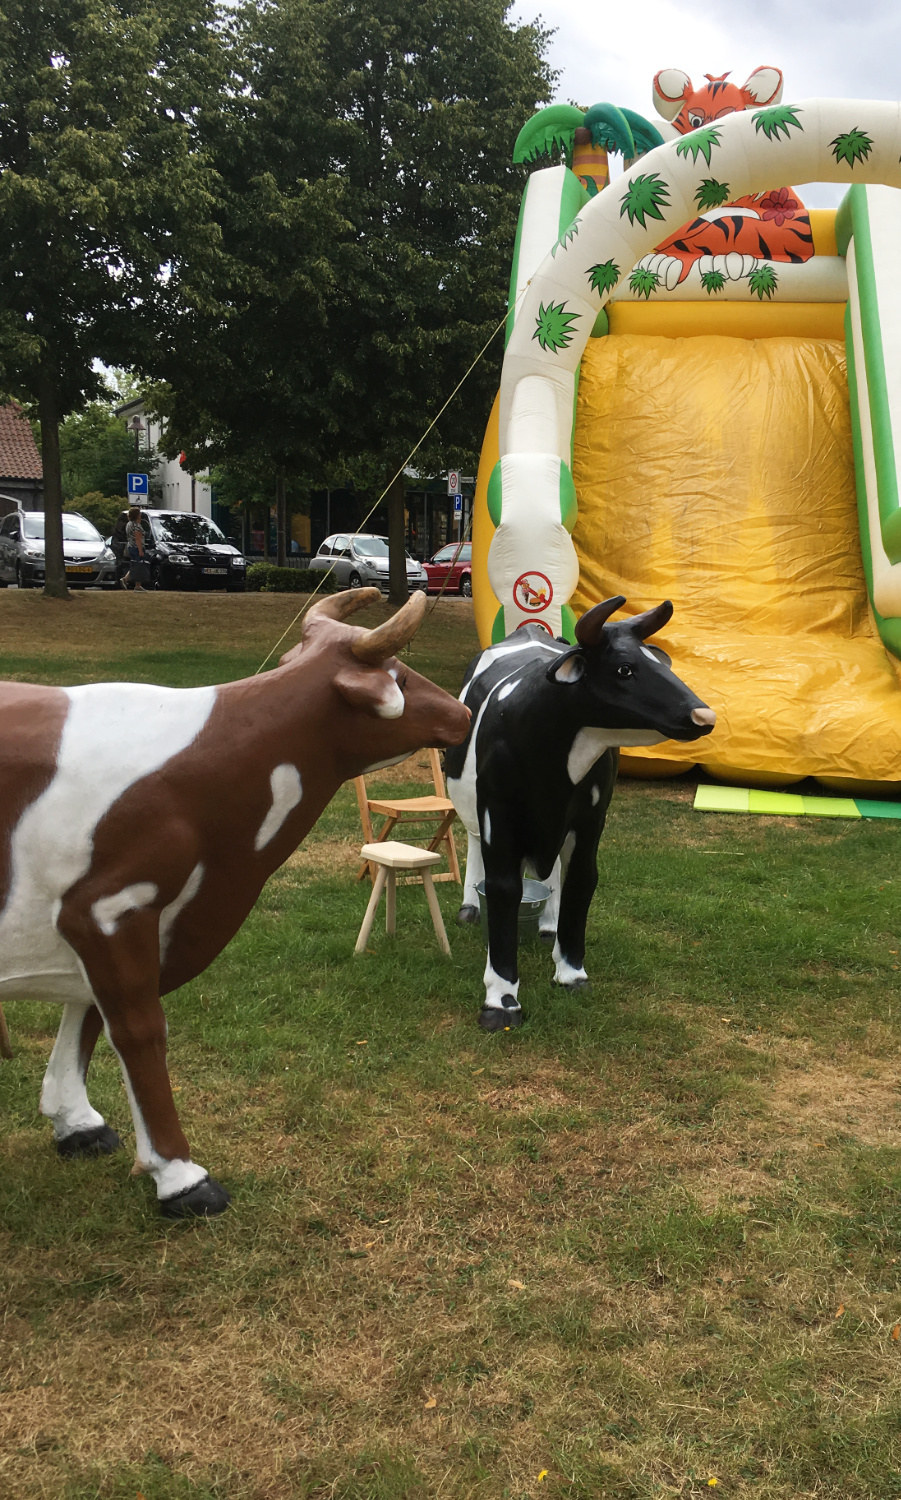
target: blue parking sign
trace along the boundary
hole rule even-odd
[[[144,473],[127,473],[127,492],[129,496],[140,496],[147,497],[149,493],[148,475]]]
[[[454,497],[454,516],[462,516],[462,495],[456,494]]]

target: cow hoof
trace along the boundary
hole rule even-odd
[[[89,1158],[110,1155],[121,1148],[120,1136],[106,1124],[74,1132],[55,1141],[57,1152],[63,1159],[72,1159]]]
[[[570,981],[565,982],[556,980],[553,982],[570,993],[591,989],[591,980],[587,977],[578,977]]]
[[[480,919],[480,912],[478,906],[468,905],[464,905],[459,908],[456,920],[459,925],[465,925],[478,923]]]
[[[550,930],[539,930],[539,939],[541,943],[551,947],[556,942],[556,929]]]
[[[224,1212],[231,1201],[230,1194],[213,1178],[207,1177],[200,1182],[172,1196],[159,1201],[160,1212],[165,1216],[171,1218],[212,1217]]]
[[[510,1009],[484,1006],[481,1011],[479,1017],[479,1025],[481,1029],[490,1032],[508,1031],[523,1026],[523,1015],[520,1007]]]

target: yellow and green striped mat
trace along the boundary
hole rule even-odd
[[[720,785],[698,785],[694,806],[695,810],[730,813],[849,818],[884,818],[901,819],[901,802],[805,795]]]

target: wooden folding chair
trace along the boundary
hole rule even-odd
[[[432,876],[433,881],[462,883],[452,828],[456,815],[453,804],[447,797],[438,750],[428,749],[435,794],[421,797],[385,798],[369,798],[364,777],[354,778],[365,842],[369,844],[382,842],[389,838],[399,824],[430,823],[437,825],[427,847],[430,852],[437,852],[444,847],[449,867],[447,871]],[[368,874],[374,882],[378,869],[372,861],[361,864],[357,879],[361,880]],[[384,815],[385,821],[377,833],[373,827],[372,814]],[[422,876],[409,876],[401,884],[423,884]]]

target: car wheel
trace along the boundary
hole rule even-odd
[[[358,589],[363,587],[361,576],[355,571],[349,575],[348,586],[352,589]]]
[[[472,598],[472,584],[471,575],[467,574],[462,577],[460,582],[459,591],[462,597],[467,598]]]
[[[17,585],[20,590],[32,588],[34,586],[32,581],[26,579],[21,563],[17,563],[16,568],[16,579]]]

